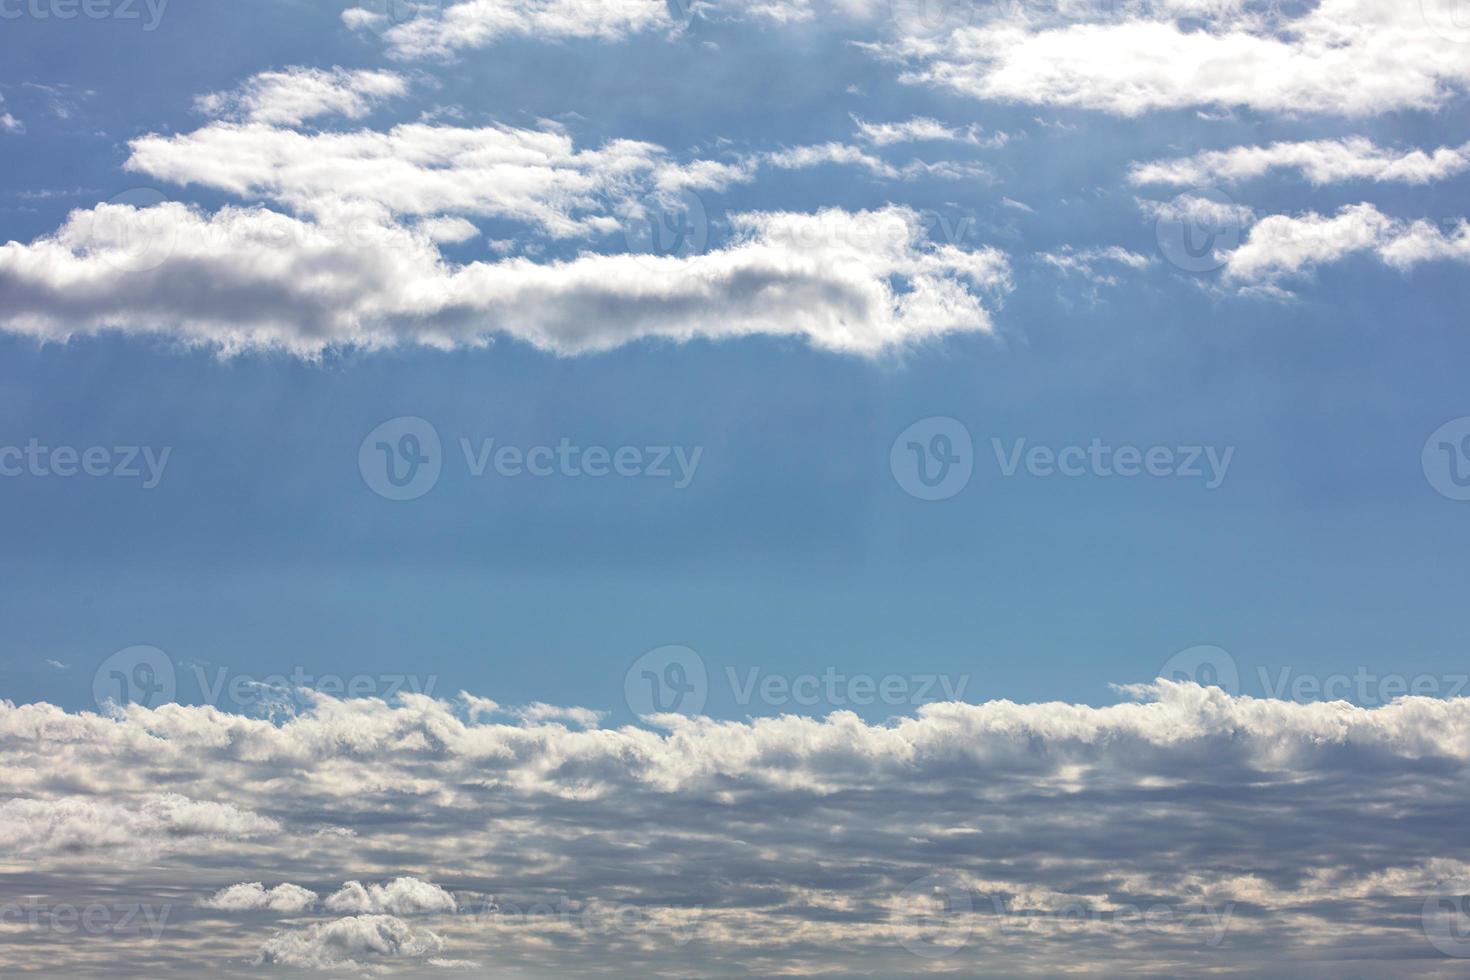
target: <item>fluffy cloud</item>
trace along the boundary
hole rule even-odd
[[[1001,14],[962,24],[948,34],[909,36],[874,49],[910,64],[905,79],[979,98],[1085,108],[1132,116],[1153,110],[1198,106],[1244,107],[1272,113],[1319,112],[1361,117],[1399,109],[1438,107],[1470,81],[1470,60],[1463,55],[1470,33],[1456,17],[1458,0],[1324,0],[1316,4],[1287,7],[1253,2],[1134,4],[1058,4],[1049,16],[1028,8],[1001,8]]]
[[[235,912],[264,910],[281,913],[299,913],[315,906],[318,899],[316,893],[300,886],[287,882],[267,890],[261,882],[236,884],[220,890],[209,898],[201,902],[202,907],[223,911]]]
[[[1426,261],[1443,260],[1470,262],[1470,227],[1463,219],[1449,231],[1424,220],[1408,222],[1386,216],[1369,203],[1347,206],[1330,217],[1311,212],[1300,215],[1272,215],[1261,219],[1251,230],[1247,240],[1229,254],[1225,270],[1226,278],[1242,283],[1272,283],[1280,279],[1309,273],[1316,268],[1359,253],[1371,253],[1395,268],[1406,270]]]
[[[273,347],[310,355],[331,347],[415,343],[444,347],[482,344],[501,334],[562,354],[604,350],[644,338],[683,340],[765,334],[802,337],[820,348],[868,355],[958,331],[989,331],[992,324],[980,296],[1008,288],[1007,260],[993,249],[968,251],[927,241],[917,213],[893,207],[871,212],[753,213],[729,216],[734,238],[726,247],[695,255],[583,254],[569,261],[536,263],[522,258],[448,266],[427,235],[404,229],[371,212],[341,215],[335,223],[310,223],[262,209],[227,208],[210,216],[170,203],[144,209],[112,204],[74,213],[54,237],[0,246],[0,320],[11,331],[51,339],[108,329],[169,335],[229,351]]]
[[[443,946],[443,940],[432,931],[411,925],[391,915],[348,916],[331,922],[316,924],[302,930],[281,933],[271,938],[261,951],[260,962],[264,964],[314,969],[370,969],[381,966],[381,960],[425,959],[439,952]]]
[[[404,876],[383,884],[371,883],[365,886],[357,881],[349,881],[324,901],[325,907],[332,912],[389,914],[399,916],[426,913],[454,913],[458,908],[453,896],[436,885],[411,877]]]
[[[408,92],[408,79],[391,71],[369,70],[320,69],[293,67],[285,70],[258,73],[234,91],[213,93],[196,98],[196,108],[205,113],[269,125],[295,125],[322,115],[340,115],[355,119],[366,115],[376,104]]]
[[[471,128],[418,124],[397,126],[388,131],[305,133],[275,126],[221,123],[179,136],[148,136],[133,141],[126,169],[170,183],[214,188],[240,197],[269,199],[302,214],[320,216],[354,205],[373,205],[397,216],[465,216],[505,218],[531,225],[554,237],[616,232],[620,226],[613,209],[649,190],[659,166],[669,164],[661,147],[635,141],[617,140],[597,149],[577,149],[566,134],[501,126]]]
[[[131,707],[113,718],[43,706],[0,704],[0,766],[35,777],[12,784],[24,805],[44,804],[51,786],[80,786],[118,811],[138,811],[161,782],[215,806],[268,808],[278,825],[267,833],[169,852],[167,865],[134,847],[92,851],[82,866],[57,849],[31,852],[25,878],[0,882],[10,897],[47,892],[56,902],[104,876],[116,895],[214,894],[210,907],[177,907],[146,960],[223,974],[256,954],[264,965],[436,968],[427,960],[494,960],[506,971],[571,976],[608,962],[652,976],[818,968],[903,976],[926,966],[936,925],[960,940],[942,958],[946,969],[1044,973],[1058,962],[1097,972],[1240,970],[1305,955],[1351,963],[1354,974],[1386,977],[1439,952],[1432,900],[1470,882],[1470,858],[1459,823],[1470,764],[1470,700],[1405,697],[1378,708],[1233,697],[1217,689],[1164,681],[1132,688],[1118,705],[937,703],[880,724],[848,714],[727,721],[663,715],[657,727],[574,728],[524,717],[507,722],[477,720],[483,699],[337,700],[317,695],[308,711],[275,723],[193,706]],[[87,943],[0,945],[0,969],[87,972],[94,952]],[[248,868],[282,881],[352,881],[325,902],[353,915],[305,905],[306,892],[235,883]],[[220,910],[269,909],[276,894],[303,899],[292,929],[274,934],[254,916],[221,922]],[[959,888],[966,901],[935,917],[930,895]],[[355,832],[322,836],[324,824]],[[431,913],[432,932],[411,921]]]
[[[1366,138],[1354,137],[1345,139],[1274,143],[1268,146],[1240,146],[1221,151],[1206,151],[1191,157],[1137,164],[1130,169],[1129,180],[1135,185],[1154,184],[1197,186],[1221,181],[1234,182],[1260,177],[1275,169],[1295,170],[1316,186],[1352,180],[1422,184],[1453,177],[1470,169],[1470,143],[1457,148],[1441,147],[1428,154],[1424,150],[1397,151],[1381,148]]]

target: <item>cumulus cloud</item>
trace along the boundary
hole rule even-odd
[[[1274,143],[1268,146],[1240,146],[1221,151],[1206,151],[1190,157],[1135,164],[1129,171],[1129,181],[1135,185],[1158,184],[1197,186],[1220,182],[1236,182],[1262,176],[1276,169],[1295,170],[1316,186],[1353,180],[1423,184],[1456,176],[1470,169],[1470,143],[1457,148],[1441,147],[1429,153],[1419,149],[1401,151],[1382,148],[1362,136],[1345,139]]]
[[[1470,700],[1404,697],[1377,708],[1250,698],[1183,682],[1139,684],[1118,704],[940,703],[876,724],[847,712],[728,721],[661,715],[655,727],[576,728],[533,718],[484,719],[484,699],[341,700],[317,695],[305,712],[277,723],[194,706],[131,707],[112,717],[0,702],[0,761],[23,805],[36,805],[54,783],[80,787],[118,812],[138,812],[159,783],[220,808],[269,808],[274,830],[171,852],[166,867],[134,847],[90,851],[83,867],[55,848],[29,852],[27,878],[0,881],[9,896],[106,877],[117,895],[153,896],[181,886],[212,896],[213,907],[178,909],[147,961],[212,971],[257,955],[264,965],[432,968],[426,959],[494,962],[504,971],[573,976],[610,961],[649,976],[816,969],[906,976],[929,962],[913,955],[931,892],[960,886],[969,904],[938,919],[963,939],[943,960],[945,969],[1045,973],[1058,962],[1102,973],[1192,974],[1316,956],[1383,978],[1437,953],[1422,915],[1428,901],[1465,881],[1470,861],[1459,820],[1470,764]],[[2,944],[0,969],[85,970],[90,946]],[[249,915],[222,923],[219,910],[270,910],[275,895],[300,899],[303,922],[275,935]],[[251,870],[270,881],[349,881],[322,906],[305,907],[305,894],[240,876]],[[434,914],[432,932],[412,923],[418,914]],[[1145,929],[1140,910],[1164,908]],[[328,823],[354,836],[316,834]],[[483,896],[455,907],[451,893]]]
[[[458,908],[453,896],[434,884],[405,876],[383,884],[371,883],[364,885],[357,881],[350,881],[325,899],[323,906],[334,913],[384,913],[399,916],[428,913],[454,913]]]
[[[196,108],[203,113],[269,125],[295,125],[323,115],[339,115],[354,119],[364,116],[379,103],[406,94],[409,80],[396,72],[378,70],[346,70],[339,67],[328,70],[293,66],[287,69],[256,74],[235,90],[204,95],[195,100]]]
[[[436,933],[410,924],[391,915],[348,916],[331,922],[315,924],[305,929],[280,933],[265,943],[258,960],[263,964],[315,969],[372,969],[382,966],[382,961],[423,960],[439,952],[443,947],[443,941]]]
[[[1244,107],[1270,113],[1327,113],[1359,117],[1401,109],[1437,108],[1470,83],[1470,60],[1464,57],[1467,30],[1457,17],[1457,0],[1324,0],[1316,4],[1292,6],[1253,2],[1133,4],[1060,4],[1043,15],[1030,7],[1000,8],[1000,14],[960,23],[952,32],[912,35],[874,48],[885,56],[908,63],[905,79],[982,99],[1077,107],[1130,116],[1154,110],[1201,106]]]
[[[202,907],[223,911],[235,912],[264,910],[281,913],[299,913],[315,906],[318,898],[315,892],[297,885],[287,882],[268,889],[260,882],[236,884],[220,890],[201,902]]]
[[[1462,219],[1449,230],[1424,220],[1410,222],[1386,216],[1369,203],[1346,206],[1328,217],[1311,211],[1300,215],[1270,215],[1255,224],[1245,242],[1229,253],[1225,270],[1226,278],[1243,283],[1272,283],[1283,278],[1308,274],[1316,268],[1361,253],[1373,254],[1389,265],[1404,271],[1428,261],[1443,260],[1470,262],[1470,225]]]
[[[990,331],[992,322],[981,297],[1008,289],[1008,262],[995,249],[968,250],[927,241],[918,214],[896,206],[870,212],[754,213],[730,215],[733,239],[726,247],[688,256],[585,253],[569,261],[540,263],[518,258],[449,266],[429,239],[370,212],[341,215],[334,223],[313,223],[257,208],[226,208],[210,216],[170,202],[146,210],[112,204],[75,212],[54,236],[0,247],[0,322],[13,331],[50,340],[105,330],[165,334],[228,351],[271,347],[309,355],[334,347],[412,343],[446,347],[481,344],[506,335],[561,354],[604,350],[647,337],[681,340],[766,334],[801,337],[821,348],[867,355],[960,331]]]

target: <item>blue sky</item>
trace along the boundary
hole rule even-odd
[[[1,738],[64,723],[70,771],[44,776],[21,745],[9,818],[35,830],[0,873],[6,895],[33,872],[53,897],[97,892],[57,827],[87,819],[174,841],[191,819],[217,830],[160,878],[127,865],[128,900],[301,917],[228,934],[209,916],[183,924],[178,947],[223,976],[245,960],[329,972],[364,949],[330,929],[387,928],[402,971],[438,971],[413,915],[477,901],[557,894],[731,913],[730,929],[776,929],[800,894],[857,930],[914,881],[1074,895],[1242,902],[1256,943],[1298,952],[1296,928],[1270,926],[1317,900],[1358,901],[1350,877],[1396,875],[1415,918],[1427,890],[1470,879],[1440,814],[1464,805],[1440,780],[1381,787],[1425,838],[1414,845],[1369,823],[1344,827],[1340,844],[1374,854],[1351,867],[1238,843],[1212,793],[1304,831],[1352,806],[1353,769],[1461,767],[1466,508],[1453,477],[1470,469],[1467,309],[1470,33],[1454,1],[1335,0],[1279,7],[1232,0],[946,5],[932,24],[901,3],[663,3],[179,4],[62,20],[55,0],[0,10],[0,471],[29,445],[105,450],[109,470],[136,446],[140,476],[0,475]],[[474,853],[473,867],[377,834],[377,799],[404,745],[353,743],[381,778],[322,771],[296,788],[310,802],[252,805],[229,787],[275,779],[317,729],[458,731],[425,778],[473,783],[483,748],[476,698],[492,698],[525,769],[503,779],[548,796],[493,803],[509,837],[527,820],[579,827],[579,843],[526,833],[521,847],[597,865],[583,878],[483,855],[461,808],[420,788],[402,833],[438,829]],[[1079,779],[1118,823],[1149,837],[1175,819],[1201,820],[1216,843],[1171,838],[1124,884],[1095,888],[1100,839],[1067,879],[1023,873],[944,842],[919,855],[879,829],[885,780],[908,764],[944,801],[895,804],[913,822],[962,832],[965,795],[992,778],[1017,786]],[[613,875],[618,801],[698,840],[702,809],[738,784],[754,805],[789,806],[800,833],[748,828],[754,846],[802,855],[789,878],[733,852],[643,878]],[[514,960],[523,975],[803,968],[902,975],[931,961],[863,947],[697,945],[697,960],[659,960],[582,937]],[[961,705],[924,712],[947,688],[892,703],[741,698],[734,680],[756,675],[941,678]],[[645,719],[626,691],[648,650],[687,646],[707,672],[701,722]],[[522,454],[561,444],[667,459],[675,475],[474,474],[485,440]],[[283,728],[276,700],[210,698],[198,680],[369,675],[383,706],[300,693]],[[157,699],[112,716],[97,697],[123,649],[161,650],[185,714]],[[1006,459],[1034,448],[1082,461],[1086,446],[1128,447],[1199,475],[1069,475]],[[1102,969],[1200,968],[1193,947],[1135,935],[1078,953]],[[415,499],[389,500],[376,458],[408,466],[407,418],[432,427],[437,480]],[[936,432],[961,433],[969,479],[942,500],[921,500],[905,459],[940,467]],[[1352,708],[1269,682],[1282,677],[1368,675],[1423,680],[1426,704],[1374,683],[1343,690]],[[1148,685],[1203,646],[1218,647],[1239,679],[1224,690]],[[1394,905],[1309,924],[1358,968],[1345,922],[1367,922],[1397,943]],[[274,838],[347,828],[365,843],[290,864]],[[849,778],[876,795],[825,814],[784,787]],[[1026,854],[1064,845],[1025,839],[1026,803],[1008,798],[986,830]],[[974,756],[872,763],[913,730],[912,746],[974,740]],[[702,876],[770,875],[786,906],[746,892],[711,898]],[[1323,796],[1258,801],[1245,789],[1286,766]],[[153,768],[188,799],[163,803],[102,773]],[[869,837],[823,868],[816,827],[842,822]],[[1012,707],[1057,769],[1007,756]],[[325,899],[354,879],[398,884],[410,898]],[[225,890],[253,874],[312,891],[273,899]],[[394,702],[382,678],[427,683],[432,705]],[[1126,818],[1109,780],[1123,780],[1159,811]],[[1198,776],[1199,797],[1148,801],[1147,788]],[[1050,955],[1006,947],[1000,970],[1047,969]],[[830,747],[785,768],[801,745],[873,744],[861,763]],[[744,769],[719,747],[765,740],[770,752]],[[164,752],[224,752],[204,777]],[[707,786],[668,760],[709,751]],[[131,756],[126,725],[173,745]],[[1186,860],[1210,887],[1165,879],[1169,860]],[[644,234],[688,220],[694,236],[675,246]],[[1260,974],[1243,939],[1223,963]],[[605,759],[574,739],[629,739]],[[945,968],[972,969],[978,945],[962,944]],[[1446,954],[1426,925],[1413,948]],[[72,971],[117,965],[77,952]]]

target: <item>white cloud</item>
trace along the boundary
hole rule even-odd
[[[1254,210],[1248,206],[1222,199],[1223,195],[1211,196],[1186,192],[1167,202],[1144,199],[1135,199],[1141,211],[1150,217],[1162,221],[1175,221],[1207,228],[1234,227],[1246,227],[1257,219]]]
[[[1406,270],[1426,261],[1445,260],[1470,262],[1470,226],[1462,219],[1448,231],[1425,220],[1408,222],[1386,216],[1371,204],[1363,203],[1342,208],[1334,215],[1326,216],[1311,212],[1299,215],[1270,215],[1255,223],[1246,241],[1229,254],[1224,273],[1228,279],[1247,284],[1259,283],[1272,284],[1280,279],[1308,274],[1321,265],[1339,261],[1353,254],[1369,253],[1395,268]]]
[[[904,79],[983,99],[1078,107],[1131,116],[1153,110],[1200,106],[1243,107],[1274,113],[1318,112],[1352,116],[1440,106],[1470,82],[1470,59],[1464,56],[1470,32],[1452,18],[1457,0],[1326,0],[1297,8],[1258,3],[1135,5],[1064,5],[1046,17],[1029,8],[960,27],[948,35],[907,37],[874,49],[911,65]]]
[[[725,247],[689,257],[585,253],[569,261],[537,263],[520,258],[449,266],[429,239],[366,212],[343,214],[336,223],[310,223],[261,209],[226,208],[207,216],[171,202],[147,210],[112,204],[74,213],[53,237],[0,246],[0,322],[13,331],[50,340],[111,329],[168,335],[228,351],[275,348],[311,355],[332,347],[411,343],[447,347],[482,344],[505,335],[560,354],[604,350],[644,338],[682,340],[766,334],[801,337],[821,348],[870,355],[954,332],[992,329],[982,296],[1009,288],[1007,260],[994,249],[968,251],[927,241],[918,214],[895,206],[872,212],[756,213],[730,215],[734,239]]]
[[[1042,262],[1067,274],[1076,274],[1096,285],[1117,285],[1120,281],[1118,273],[1122,270],[1142,270],[1155,263],[1153,258],[1118,246],[1094,247],[1079,249],[1065,246],[1057,251],[1039,253],[1038,257]]]
[[[222,889],[201,903],[203,907],[223,911],[250,911],[265,910],[281,913],[299,913],[315,906],[318,898],[314,892],[289,882],[267,889],[259,882],[237,884]]]
[[[987,137],[981,135],[983,131],[978,125],[972,124],[962,129],[955,129],[928,117],[915,117],[904,121],[881,123],[870,122],[854,117],[859,138],[876,146],[886,146],[908,142],[937,141],[957,142],[975,146],[996,147],[1005,145],[1009,138],[1005,133],[999,132]]]
[[[141,852],[190,846],[207,839],[229,840],[277,833],[280,828],[275,821],[229,803],[190,799],[177,794],[158,794],[129,806],[110,801],[76,796],[52,798],[16,798],[0,803],[0,824],[6,828],[4,849],[15,854],[80,853],[122,848]]]
[[[329,69],[292,67],[281,71],[269,71],[254,75],[234,91],[212,93],[195,99],[197,110],[212,116],[223,116],[266,125],[295,125],[322,115],[339,115],[354,119],[364,116],[379,103],[408,92],[408,79],[392,71]]]
[[[887,179],[910,180],[926,177],[945,179],[972,179],[986,176],[988,172],[984,166],[976,163],[945,161],[934,162],[912,161],[902,166],[895,166],[856,146],[835,142],[829,142],[822,144],[800,146],[778,151],[767,152],[760,158],[769,165],[781,169],[805,169],[826,165],[849,165],[868,170],[873,175]]]
[[[1268,146],[1241,146],[1222,151],[1206,151],[1190,157],[1136,164],[1128,172],[1132,184],[1206,185],[1217,181],[1236,182],[1265,175],[1273,169],[1294,169],[1313,184],[1321,185],[1352,180],[1421,184],[1453,177],[1470,169],[1470,143],[1457,148],[1441,147],[1429,153],[1422,150],[1397,151],[1381,148],[1362,136],[1343,139],[1274,143]]]
[[[126,169],[176,184],[205,186],[248,198],[266,198],[304,214],[323,215],[351,205],[370,204],[398,215],[506,218],[535,225],[547,234],[560,237],[615,232],[619,227],[613,208],[647,190],[655,170],[667,161],[660,146],[618,139],[597,149],[577,149],[566,134],[497,126],[466,128],[421,124],[400,125],[386,132],[305,133],[259,124],[214,124],[180,136],[148,136],[133,141]]]
[[[427,913],[454,913],[458,907],[453,896],[435,884],[404,876],[383,884],[371,883],[365,886],[357,881],[346,882],[341,889],[326,898],[323,904],[327,910],[339,913],[383,913],[399,916]]]
[[[383,12],[369,7],[349,8],[342,16],[348,28],[381,31],[394,55],[403,58],[446,57],[461,49],[481,47],[507,37],[530,37],[547,40],[591,37],[611,42],[651,29],[672,29],[675,25],[663,0],[619,0],[613,3],[596,0],[470,0],[466,2],[426,3],[404,8],[412,14],[392,23]]]
[[[372,969],[381,965],[381,961],[420,960],[439,953],[445,944],[436,933],[389,915],[362,915],[316,924],[301,930],[280,933],[266,942],[259,956],[262,964],[315,969]]]
[[[0,702],[0,762],[18,799],[4,813],[7,829],[32,823],[15,805],[45,803],[36,794],[57,783],[82,788],[112,817],[141,811],[153,787],[167,782],[192,800],[270,810],[275,827],[248,837],[191,838],[162,864],[136,845],[89,850],[81,860],[53,847],[25,852],[26,876],[0,882],[0,898],[19,901],[41,882],[105,877],[118,900],[190,890],[212,896],[211,907],[181,906],[146,952],[150,966],[178,962],[209,974],[258,953],[263,963],[319,968],[431,967],[426,957],[492,961],[507,974],[583,975],[602,963],[653,976],[679,951],[678,971],[708,976],[782,966],[902,976],[916,961],[897,944],[915,911],[910,886],[944,872],[975,892],[974,917],[959,917],[970,941],[944,964],[957,972],[1042,973],[1056,961],[1096,973],[1249,969],[1302,951],[1365,963],[1368,975],[1390,977],[1400,963],[1354,959],[1364,950],[1431,954],[1419,917],[1426,898],[1470,871],[1460,820],[1470,756],[1470,700],[1405,697],[1377,708],[1228,696],[1221,690],[1163,681],[1128,689],[1134,700],[1101,707],[1076,704],[942,703],[875,724],[847,712],[732,721],[662,716],[658,728],[574,728],[532,719],[486,720],[484,699],[338,700],[318,695],[303,713],[273,722],[196,706],[131,707],[115,717]],[[1,943],[0,970],[84,974],[91,945]],[[332,901],[345,907],[397,910],[334,918],[282,884],[268,890],[245,873],[272,880],[352,881]],[[1198,908],[1207,903],[1222,921],[1173,919],[1152,933],[1120,919],[1128,907]],[[221,917],[219,911],[269,910],[277,894],[307,920],[287,933],[263,934],[258,916]],[[1283,843],[1318,840],[1324,823],[1333,826],[1333,848]],[[404,918],[435,913],[432,933]],[[449,892],[482,896],[455,911]],[[1273,835],[1241,835],[1239,827],[1269,825]],[[317,834],[329,822],[355,836]],[[1084,930],[1067,909],[1093,916]]]

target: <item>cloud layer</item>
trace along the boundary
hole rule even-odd
[[[1435,903],[1465,885],[1470,858],[1460,830],[1470,752],[1470,699],[1403,698],[1377,709],[1232,697],[1217,689],[1163,681],[1129,689],[1131,700],[1103,708],[1068,704],[944,703],[877,725],[848,714],[729,721],[659,715],[653,728],[488,720],[482,699],[336,700],[316,694],[309,711],[279,723],[191,707],[130,708],[112,719],[43,705],[0,705],[0,754],[19,813],[107,806],[120,813],[148,812],[159,784],[179,794],[172,811],[214,815],[169,824],[198,836],[188,848],[149,853],[118,847],[104,820],[66,834],[66,847],[25,847],[28,873],[5,886],[57,903],[105,875],[129,900],[176,903],[149,967],[248,973],[252,962],[315,969],[401,965],[408,975],[493,959],[501,968],[566,975],[604,963],[651,975],[719,975],[802,967],[908,976],[929,969],[1047,972],[1060,962],[1112,973],[1258,969],[1264,957],[1388,977],[1406,962],[1433,966],[1455,951]],[[38,966],[86,973],[95,948],[33,941],[0,952],[6,970]]]

